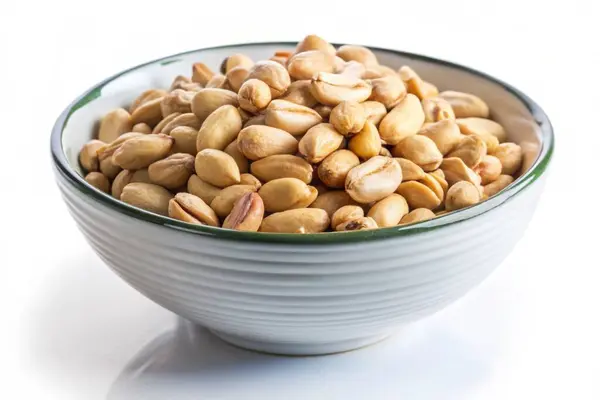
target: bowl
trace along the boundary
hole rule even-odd
[[[521,144],[525,151],[525,172],[506,189],[479,204],[420,223],[369,231],[299,235],[243,232],[190,224],[153,214],[118,201],[89,185],[82,177],[77,157],[80,147],[91,138],[99,118],[110,109],[128,104],[145,89],[168,86],[176,74],[190,75],[192,62],[202,61],[216,70],[226,56],[240,51],[255,59],[269,58],[276,50],[292,50],[296,43],[252,43],[194,50],[145,63],[112,76],[83,93],[59,117],[52,131],[51,148],[56,180],[69,211],[92,248],[116,274],[149,299],[184,318],[204,326],[224,340],[240,347],[272,353],[295,355],[326,354],[354,349],[382,340],[403,326],[438,312],[467,293],[489,275],[510,252],[525,230],[541,193],[553,150],[553,134],[550,122],[539,106],[519,90],[488,75],[463,66],[416,54],[371,47],[382,63],[395,68],[407,64],[442,90],[451,89],[475,93],[489,104],[494,119],[503,124],[511,140]]]

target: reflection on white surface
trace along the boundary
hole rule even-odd
[[[73,249],[84,249],[67,256],[45,280],[28,316],[29,334],[28,346],[31,369],[38,372],[40,384],[44,383],[54,390],[60,389],[60,396],[49,398],[72,399],[103,399],[111,383],[122,368],[141,346],[161,332],[172,329],[174,317],[171,313],[150,302],[123,282],[104,265],[81,238],[73,238]]]
[[[322,357],[282,357],[256,353],[233,347],[217,338],[204,329],[180,319],[175,330],[161,335],[143,348],[128,364],[112,387],[107,398],[113,400],[138,398],[149,399],[164,399],[176,393],[178,399],[220,398],[233,399],[252,398],[269,399],[360,398],[360,394],[392,399],[401,397],[434,399],[461,398],[478,383],[486,379],[494,362],[492,353],[483,357],[463,338],[442,329],[430,329],[412,335],[400,334],[376,345],[352,352]]]
[[[61,386],[65,394],[61,399],[255,399],[338,399],[368,398],[373,399],[467,399],[490,379],[508,342],[507,332],[514,316],[516,297],[506,289],[505,272],[500,271],[465,298],[437,315],[411,327],[376,345],[352,352],[320,357],[281,357],[246,351],[227,344],[200,327],[178,318],[147,300],[122,282],[91,253],[87,251],[62,266],[46,285],[47,291],[41,296],[32,317],[33,325],[32,348],[35,362],[45,378]]]

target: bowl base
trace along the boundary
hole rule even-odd
[[[383,334],[348,340],[329,342],[301,343],[293,342],[270,342],[246,338],[214,330],[209,330],[216,336],[226,342],[237,347],[249,350],[276,355],[297,356],[312,356],[332,354],[355,350],[364,347],[377,343],[391,336],[391,332]]]

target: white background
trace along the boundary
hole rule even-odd
[[[167,399],[294,398],[377,399],[600,399],[600,308],[599,213],[600,86],[599,5],[597,1],[571,0],[567,2],[487,1],[259,1],[178,2],[76,1],[0,1],[0,234],[0,377],[0,397],[14,399]],[[335,42],[370,44],[431,55],[475,67],[517,86],[538,102],[551,117],[557,136],[557,150],[543,198],[527,233],[510,257],[486,282],[452,307],[378,346],[338,356],[314,358],[275,358],[233,349],[204,332],[176,321],[175,317],[142,297],[115,277],[90,250],[67,213],[53,181],[49,153],[49,134],[55,118],[77,95],[103,78],[136,64],[181,51],[220,44],[251,41],[298,40],[312,32]]]

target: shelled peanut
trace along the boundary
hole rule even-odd
[[[295,51],[278,51],[266,60],[254,60],[243,54],[232,54],[223,61],[217,73],[200,61],[192,66],[191,77],[177,76],[170,87],[146,90],[127,107],[112,110],[102,118],[97,138],[84,145],[78,157],[87,183],[131,205],[189,223],[249,231],[292,233],[310,233],[375,229],[419,222],[476,204],[508,187],[522,170],[523,152],[519,145],[508,141],[504,128],[490,118],[490,110],[484,100],[472,94],[455,91],[441,91],[432,83],[424,80],[408,65],[396,70],[379,63],[374,53],[363,46],[347,45],[337,48],[313,34],[300,41]]]

